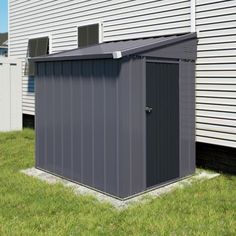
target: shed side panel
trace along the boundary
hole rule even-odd
[[[144,136],[145,138],[145,108],[144,104],[145,100],[145,94],[143,84],[144,84],[145,76],[143,76],[144,64],[143,60],[139,59],[123,59],[119,79],[119,125],[119,195],[122,197],[126,197],[132,194],[145,190],[145,168],[144,161],[145,157],[144,153],[145,143]]]
[[[131,70],[131,65],[130,61],[126,61],[122,60],[124,61],[121,68],[119,79],[118,91],[119,93],[119,103],[118,107],[119,111],[119,164],[119,192],[120,196],[126,196],[131,194],[130,189],[131,191],[131,182],[130,175],[131,163],[130,157],[131,159],[130,135],[130,126],[131,120],[129,119],[130,115],[129,105],[130,103],[130,86],[131,74],[130,76]]]
[[[75,61],[73,62],[72,63],[72,74],[71,95],[71,103],[72,109],[73,109],[71,118],[72,120],[72,130],[71,128],[72,135],[71,133],[72,139],[72,156],[73,160],[72,167],[72,178],[76,181],[81,181],[82,177],[83,168],[82,168],[83,140],[83,134],[82,130],[83,122],[82,115],[81,117],[83,106],[83,89],[82,82],[83,84],[82,78],[77,75],[81,74],[82,67],[81,63],[79,64]]]
[[[53,96],[53,102],[54,100],[52,111],[53,109],[54,115],[54,119],[53,123],[54,129],[54,153],[55,157],[54,162],[54,172],[62,176],[63,172],[62,164],[63,160],[63,124],[62,114],[63,112],[63,93],[64,87],[62,73],[62,63],[60,62],[54,62],[53,65],[54,66],[53,71],[54,74],[53,79],[53,90],[52,88]],[[36,77],[36,86],[39,81],[40,79],[41,78],[37,79]],[[36,93],[39,90],[37,86],[36,87]],[[42,122],[40,117],[39,123],[40,122]],[[35,132],[38,132],[37,128]],[[37,97],[36,100],[37,102]]]
[[[105,190],[112,194],[119,194],[118,183],[118,174],[117,167],[119,160],[120,156],[118,156],[118,145],[119,131],[117,128],[118,117],[117,116],[118,111],[117,106],[118,102],[117,91],[118,84],[120,83],[119,73],[120,67],[120,63],[113,60],[107,60],[104,64],[104,80],[103,78],[104,86],[104,125],[105,131],[104,135],[105,145],[104,168],[105,180]],[[96,140],[99,139],[99,133],[96,137]]]
[[[93,64],[93,73],[96,73],[97,78],[93,78],[93,88],[94,110],[94,120],[93,124],[94,128],[93,132],[94,136],[93,144],[94,148],[94,176],[93,174],[94,181],[94,185],[101,189],[105,189],[105,157],[106,159],[105,150],[105,133],[106,119],[104,119],[105,113],[105,77],[104,75],[105,65],[104,61],[100,60]],[[83,92],[81,88],[81,93]],[[116,185],[113,186],[116,188]]]
[[[54,114],[53,107],[54,109],[53,98],[53,77],[54,79],[53,70],[53,63],[45,63],[45,77],[43,80],[44,85],[43,87],[43,91],[44,95],[43,100],[44,101],[43,108],[45,119],[45,134],[44,138],[45,152],[45,163],[47,167],[50,171],[54,171],[54,139],[53,134],[54,136]],[[46,108],[50,107],[50,109]]]
[[[37,80],[36,88],[37,86],[36,95],[36,108],[37,106],[35,122],[36,127],[36,167],[44,168],[44,131],[45,133],[44,125],[45,124],[40,121],[43,119],[44,109],[43,93],[44,83],[43,79],[45,75],[44,66],[45,63],[38,63],[37,68],[38,72],[38,76],[41,79]]]
[[[73,115],[72,112],[75,112],[72,110],[71,101],[71,89],[72,85],[71,68],[71,62],[63,62],[62,67],[62,76],[61,80],[63,85],[61,92],[62,104],[62,113],[61,111],[62,119],[62,145],[63,149],[62,152],[63,158],[62,162],[63,170],[62,174],[67,178],[72,178],[72,173],[71,168],[73,163],[72,156],[72,143],[73,145],[72,138],[72,128],[73,130],[71,119]],[[53,107],[50,108],[53,109]]]
[[[82,166],[83,170],[82,175],[82,182],[89,185],[92,185],[93,179],[92,175],[93,167],[93,122],[92,115],[93,109],[92,111],[93,106],[92,91],[92,62],[90,61],[81,61],[82,67],[81,74],[77,75],[81,77],[83,81],[82,86],[83,93],[82,96],[83,103],[82,114],[81,112],[83,123],[82,129],[83,137],[83,150],[82,155],[83,161]]]
[[[195,169],[195,62],[186,62],[180,61],[180,66],[179,95],[180,121],[180,177],[183,177],[193,173]]]
[[[145,173],[144,158],[145,112],[144,108],[143,68],[144,62],[140,59],[124,59],[120,60],[94,60],[38,63],[39,74],[36,78],[36,110],[37,114],[36,127],[37,142],[36,153],[37,167],[109,193],[117,196],[124,197],[145,190]]]
[[[131,148],[132,146],[131,155],[131,160],[132,170],[130,174],[131,176],[131,193],[134,194],[138,192],[143,190],[146,185],[146,152],[145,148],[146,142],[146,114],[145,110],[146,102],[146,97],[145,68],[146,65],[145,60],[138,60],[133,59],[131,62],[132,68],[132,79],[130,82],[130,94],[131,98],[130,105],[130,109],[132,116],[130,117],[131,123]]]

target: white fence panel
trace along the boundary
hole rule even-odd
[[[21,61],[16,59],[8,58],[0,58],[0,131],[4,131],[21,130],[22,128],[22,92]]]

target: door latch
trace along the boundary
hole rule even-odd
[[[151,113],[152,112],[152,108],[150,107],[146,107],[145,111],[146,109],[146,113]]]

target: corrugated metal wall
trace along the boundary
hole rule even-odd
[[[39,78],[36,83],[36,166],[90,186],[117,196],[124,197],[144,190],[146,186],[145,159],[145,103],[145,87],[144,64],[143,60],[135,59],[118,61],[108,60],[86,60],[82,61],[41,63],[38,64]]]
[[[180,177],[183,177],[193,173],[195,169],[195,127],[195,62],[180,61],[179,66],[180,75],[179,86],[179,100],[180,118],[179,120],[180,126],[179,128],[180,132]]]

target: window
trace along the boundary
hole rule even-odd
[[[82,26],[78,27],[78,46],[80,47],[84,47],[96,44],[100,43],[99,42],[99,24],[94,24],[90,25]]]
[[[27,91],[30,93],[34,93],[35,91],[35,89],[34,76],[29,76],[28,81],[28,86]]]
[[[49,54],[49,37],[40,37],[42,38],[30,39],[29,38],[28,45],[28,49],[27,54],[28,58],[36,57],[41,56],[43,56]],[[34,63],[30,62],[27,62],[26,64],[25,71],[25,75],[33,76],[35,73]]]

